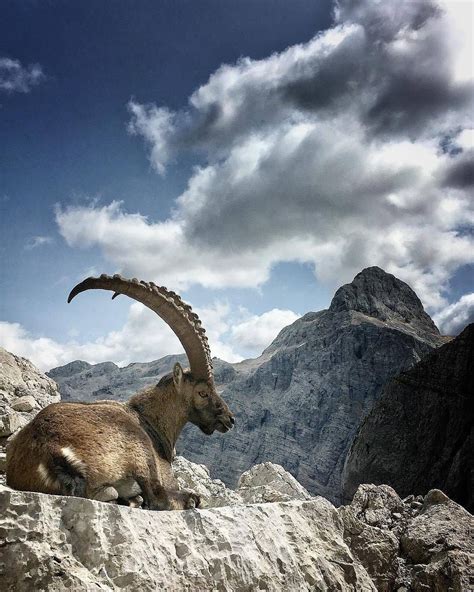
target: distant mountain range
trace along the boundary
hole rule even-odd
[[[232,486],[241,473],[259,462],[272,461],[284,466],[311,492],[322,495],[336,503],[342,500],[341,476],[348,449],[360,424],[379,398],[388,380],[413,366],[434,349],[450,339],[441,335],[414,292],[408,285],[377,267],[370,267],[358,274],[351,283],[343,286],[336,293],[328,310],[307,314],[283,330],[260,357],[234,364],[215,359],[215,376],[218,387],[236,415],[236,428],[224,436],[208,437],[189,425],[178,442],[178,452],[192,461],[206,464],[214,475]],[[169,356],[150,363],[136,363],[121,369],[111,362],[94,365],[76,361],[47,373],[59,384],[63,399],[93,400],[99,398],[125,399],[135,391],[158,380],[177,360],[186,364],[186,356]]]

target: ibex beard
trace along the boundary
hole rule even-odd
[[[119,294],[128,295],[153,310],[168,323],[180,340],[187,354],[191,369],[185,372],[179,363],[175,364],[172,374],[163,377],[158,384],[134,395],[125,403],[113,401],[99,401],[91,403],[54,403],[45,408],[27,425],[16,434],[7,449],[7,484],[16,489],[50,494],[69,495],[157,510],[185,509],[199,507],[199,496],[191,492],[179,490],[171,465],[177,440],[186,422],[192,422],[208,435],[215,431],[226,432],[234,426],[234,416],[215,388],[211,356],[206,336],[198,317],[176,294],[154,284],[103,275],[98,278],[88,278],[74,288],[69,296],[68,303],[80,292],[90,289],[114,290],[113,298]]]

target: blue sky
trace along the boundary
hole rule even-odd
[[[437,4],[432,0],[375,3],[368,0],[329,2],[253,0],[243,1],[38,2],[26,1],[4,3],[0,25],[0,202],[2,213],[0,343],[15,353],[28,356],[44,369],[79,357],[94,362],[110,359],[119,363],[150,360],[180,349],[170,332],[138,305],[119,299],[112,304],[106,294],[87,294],[70,305],[64,303],[69,289],[88,274],[119,271],[174,288],[199,311],[209,332],[213,353],[230,360],[259,353],[282,327],[307,311],[327,307],[334,289],[367,265],[380,265],[412,285],[445,332],[457,332],[474,317],[474,207],[472,201],[472,31],[468,27],[473,5],[464,1]]]

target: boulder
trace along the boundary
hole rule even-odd
[[[205,465],[200,465],[191,462],[181,456],[177,456],[173,462],[173,471],[179,485],[180,489],[186,489],[197,493],[201,499],[201,505],[203,508],[216,507],[241,504],[242,500],[238,493],[231,489],[227,488],[222,481],[211,479],[209,471]]]
[[[238,492],[240,496],[245,503],[258,503],[282,501],[288,501],[293,499],[308,500],[312,497],[302,485],[289,473],[282,466],[269,462],[256,465],[241,475],[238,484]]]
[[[363,566],[355,559],[344,540],[344,525],[336,509],[327,501],[321,498],[305,501],[170,512],[153,512],[113,505],[84,499],[14,491],[0,486],[0,538],[5,540],[2,559],[4,574],[2,590],[16,592],[39,590],[58,592],[68,590],[109,591],[126,590],[143,592],[161,590],[169,592],[218,590],[224,592],[247,592],[255,590],[308,591],[320,590],[364,592],[376,591],[375,587]]]

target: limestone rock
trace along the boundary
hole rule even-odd
[[[214,360],[216,383],[236,416],[236,427],[227,434],[209,438],[192,426],[187,426],[177,444],[178,453],[194,462],[208,466],[212,473],[228,486],[235,487],[239,476],[257,463],[271,462],[283,465],[310,493],[324,495],[336,503],[341,502],[341,477],[346,453],[361,422],[378,399],[385,384],[390,378],[411,367],[436,347],[445,342],[409,285],[373,266],[363,271],[350,283],[338,290],[328,310],[307,314],[283,330],[259,358],[231,365],[219,360]],[[170,356],[149,364],[134,364],[122,369],[113,366],[89,366],[82,362],[53,370],[49,374],[59,382],[65,400],[72,397],[84,400],[113,397],[122,400],[143,386],[150,384],[172,368],[174,361],[185,363],[185,357]]]
[[[209,471],[206,466],[193,463],[183,457],[177,456],[173,463],[173,471],[181,488],[193,491],[201,496],[201,504],[203,508],[220,507],[230,505],[235,505],[290,501],[295,499],[308,500],[312,497],[291,475],[280,466],[272,463],[257,465],[242,475],[239,481],[239,486],[237,490],[228,489],[223,482],[217,479],[211,479]]]
[[[36,400],[32,395],[19,396],[11,405],[15,411],[25,412],[29,412],[38,407]]]
[[[342,506],[339,511],[344,523],[346,542],[360,562],[365,565],[377,588],[381,592],[388,592],[393,589],[393,585],[398,575],[398,559],[399,541],[392,529],[400,518],[404,509],[403,504],[395,492],[390,488],[385,486],[379,487],[364,485],[359,488],[350,506]]]
[[[399,375],[385,387],[383,394],[361,426],[348,455],[344,470],[344,487],[346,499],[350,499],[358,485],[363,482],[388,483],[402,496],[410,494],[425,494],[430,488],[439,488],[472,512],[474,508],[474,376],[473,368],[474,352],[474,324],[471,324],[455,339],[436,350],[410,370]]]
[[[363,592],[367,591],[464,592],[473,588],[474,517],[439,491],[430,491],[422,502],[422,509],[414,513],[410,506],[415,500],[402,501],[389,486],[362,485],[352,503],[337,510],[324,498],[299,501],[172,512],[150,512],[78,498],[19,492],[0,486],[0,538],[3,542],[0,563],[2,591],[11,592],[83,590],[190,592],[194,591],[249,592],[254,590]]]
[[[345,527],[345,540],[354,555],[367,570],[379,591],[448,592],[466,592],[474,588],[474,517],[439,490],[430,491],[420,504],[421,508],[412,509],[413,499],[402,502],[393,489],[387,486],[360,485],[351,504],[338,509]]]
[[[39,407],[43,407],[50,403],[59,401],[59,392],[57,384],[50,378],[41,372],[28,360],[10,353],[0,347],[0,399],[11,405],[21,397],[28,396],[32,396],[37,403]]]
[[[2,405],[0,408],[0,438],[3,437],[9,436],[18,430],[26,424],[28,420],[18,413],[12,410],[7,406]]]
[[[10,353],[0,347],[0,439],[9,436],[28,423],[40,409],[53,402],[59,401],[60,397],[58,387],[55,382],[39,371],[30,361]],[[0,448],[4,446],[4,441],[0,441]]]
[[[242,504],[242,499],[238,493],[226,487],[222,481],[211,479],[209,471],[205,466],[190,462],[183,457],[177,456],[173,462],[173,471],[180,488],[192,491],[198,494],[201,499],[201,507],[206,508]]]
[[[306,500],[312,497],[302,485],[289,473],[280,466],[270,462],[253,466],[250,470],[243,473],[239,480],[237,491],[245,503],[260,503],[282,501],[288,501],[294,499]]]
[[[407,527],[401,537],[401,549],[408,559],[407,566],[414,565],[422,565],[423,569],[411,569],[411,581],[412,589],[416,592],[426,590],[453,592],[462,592],[474,589],[474,518],[460,506],[450,500],[439,502],[439,492],[434,495],[431,491],[427,496],[428,500],[419,514],[407,523]],[[437,503],[432,503],[434,498],[438,499]]]
[[[0,538],[5,540],[2,557],[4,576],[1,590],[19,592],[37,590],[60,592],[67,590],[150,591],[162,590],[167,592],[196,591],[248,592],[252,590],[290,591],[339,590],[358,592],[376,591],[375,587],[363,566],[353,556],[343,539],[343,524],[336,509],[328,502],[320,498],[308,501],[219,508],[178,512],[152,512],[122,507],[84,499],[13,491],[0,486]]]

